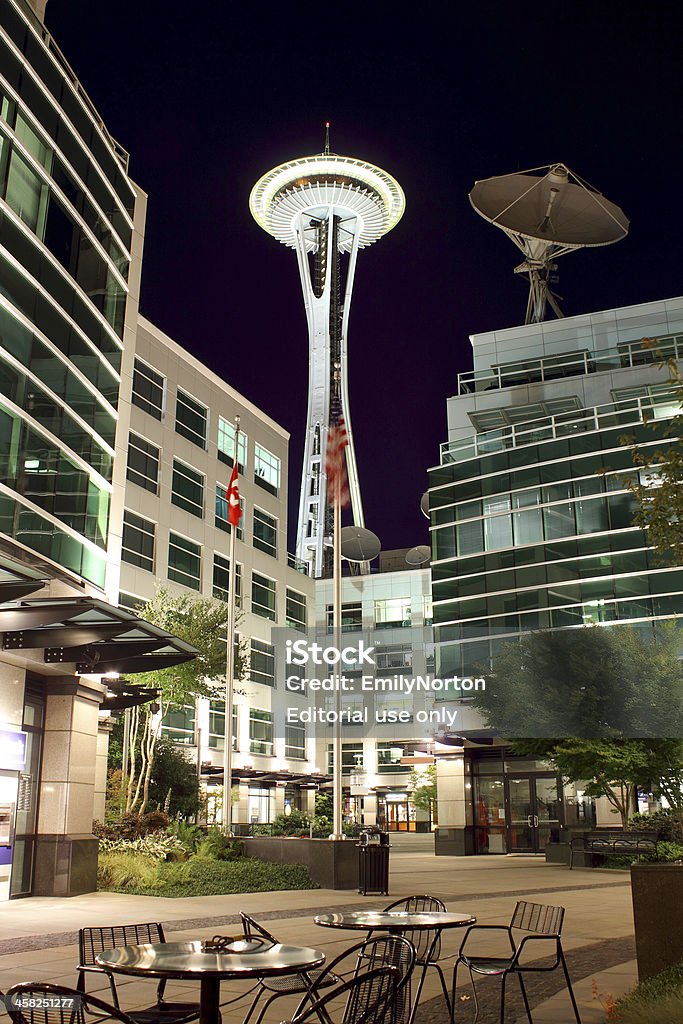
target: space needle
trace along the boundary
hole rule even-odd
[[[363,528],[364,520],[351,425],[348,391],[348,324],[358,250],[374,243],[397,224],[405,209],[405,198],[399,183],[383,169],[362,160],[330,153],[328,123],[324,153],[295,159],[277,166],[262,176],[253,188],[248,205],[257,224],[282,243],[296,251],[308,325],[309,349],[308,406],[295,555],[309,566],[309,574],[318,578],[326,573],[326,540],[332,532],[325,469],[325,455],[334,397],[338,398],[348,435],[347,468],[353,525]]]

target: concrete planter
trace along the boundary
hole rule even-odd
[[[339,840],[281,837],[256,837],[243,839],[247,855],[275,863],[302,864],[308,868],[312,878],[321,888],[347,890],[357,889],[359,884],[359,852],[355,840]]]
[[[683,904],[683,864],[634,864],[631,868],[631,876],[638,972],[640,980],[650,977],[683,960],[683,919],[677,911]]]

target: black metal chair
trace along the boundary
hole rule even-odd
[[[423,967],[414,1001],[418,1003],[426,976],[427,968],[434,967],[438,973],[449,1014],[452,1018],[452,1006],[443,971],[438,961],[442,959],[452,959],[452,957],[441,958],[441,938],[439,929],[413,930],[407,929],[402,935],[411,942],[416,952],[416,966]],[[444,902],[436,897],[424,894],[412,896],[398,900],[384,908],[384,912],[397,911],[412,913],[431,912],[446,912],[447,908]]]
[[[398,968],[390,966],[383,966],[355,975],[350,979],[340,983],[321,997],[301,1006],[287,1024],[305,1024],[309,1021],[327,1024],[385,1024],[390,1021],[395,1005],[400,975]]]
[[[109,982],[114,1006],[120,1010],[119,999],[113,974],[96,963],[96,956],[103,951],[120,947],[148,943],[162,943],[166,941],[161,923],[143,923],[126,925],[83,928],[79,930],[79,963],[77,969],[77,990],[83,994],[86,990],[86,974],[91,973],[106,976]],[[128,1015],[138,1024],[150,1024],[162,1020],[168,1024],[187,1024],[199,1017],[199,1003],[167,1002],[164,998],[166,979],[161,979],[158,984],[156,1004],[143,1010],[130,1011]]]
[[[134,1024],[133,1018],[114,1006],[94,996],[79,990],[59,985],[37,982],[26,982],[12,986],[4,997],[4,1003],[13,1024],[99,1024],[106,1021],[114,1021],[120,1024]]]
[[[474,979],[474,974],[501,978],[500,1023],[504,1023],[506,983],[508,975],[517,974],[529,1024],[533,1024],[531,1013],[522,975],[526,973],[538,973],[551,971],[562,967],[574,1014],[577,1024],[581,1023],[561,943],[561,930],[565,911],[563,907],[518,901],[509,925],[496,925],[476,924],[469,927],[464,937],[454,966],[452,991],[453,1021],[455,1004],[458,966],[462,963],[468,968],[475,999],[475,1023],[479,1015],[479,1007]],[[503,931],[507,933],[510,953],[501,955],[491,955],[469,954],[466,949],[470,936],[474,931]],[[522,962],[522,957],[528,950],[528,943],[539,942],[552,945],[554,963],[543,965],[535,961]],[[514,931],[526,932],[519,942],[515,941]]]
[[[354,977],[381,966],[395,966],[399,973],[397,1004],[401,1012],[396,1014],[395,1024],[403,1024],[403,1008],[409,1003],[409,982],[415,962],[415,953],[411,944],[400,936],[383,935],[358,942],[344,951],[324,967],[307,972],[305,978],[302,974],[260,979],[258,990],[243,1023],[248,1024],[255,1009],[263,997],[268,996],[253,1024],[260,1024],[269,1005],[276,999],[284,996],[299,995],[303,997],[298,1006],[296,1013],[302,1013],[307,1002],[318,997],[320,992],[343,982],[347,974]],[[260,937],[274,943],[278,941],[270,932],[247,914],[241,913],[244,938]],[[340,970],[345,961],[351,965],[348,971]]]

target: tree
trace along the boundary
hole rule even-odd
[[[198,649],[197,658],[172,667],[148,672],[131,678],[145,687],[157,688],[159,693],[157,705],[142,705],[131,708],[125,810],[143,813],[149,802],[155,756],[163,719],[169,711],[194,703],[200,697],[223,698],[225,691],[227,604],[218,600],[192,597],[186,594],[172,595],[161,586],[154,598],[136,609],[140,617],[176,636]],[[235,678],[241,678],[246,668],[246,656],[243,647],[237,647],[235,659]]]
[[[429,813],[433,824],[437,825],[437,771],[436,764],[432,764],[422,770],[412,769],[410,776],[411,801],[416,808]]]
[[[660,738],[683,736],[683,669],[677,656],[682,636],[675,623],[660,626],[648,641],[634,626],[588,627],[578,630],[547,631],[527,634],[515,642],[506,645],[494,661],[492,672],[486,677],[486,689],[474,693],[473,702],[491,729],[507,739],[578,737],[583,738],[606,738],[623,736]]]
[[[668,447],[644,450],[636,445],[633,458],[639,474],[626,480],[626,485],[636,499],[638,507],[635,517],[636,524],[647,530],[649,541],[661,555],[678,564],[683,564],[683,449],[679,440],[683,435],[683,412],[679,412],[662,432],[660,423],[652,423],[653,436],[675,439]],[[673,357],[666,358],[663,353],[657,351],[657,339],[643,339],[643,346],[652,349],[660,356],[660,365],[668,367],[670,372],[669,383],[674,393],[683,387],[680,371]],[[633,444],[633,436],[626,436],[621,439],[623,444]]]
[[[164,811],[172,817],[179,815],[185,818],[196,816],[201,804],[200,800],[196,765],[187,757],[185,753],[171,742],[162,738],[158,742],[155,749],[149,788],[149,804]]]

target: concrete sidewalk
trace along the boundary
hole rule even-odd
[[[527,856],[436,858],[431,853],[391,852],[390,897],[362,897],[353,891],[309,890],[175,899],[96,893],[70,899],[36,898],[0,904],[0,991],[21,980],[38,979],[74,985],[77,959],[76,934],[81,926],[153,920],[163,922],[169,939],[204,938],[221,931],[230,933],[242,909],[268,922],[268,928],[282,940],[321,948],[329,959],[357,939],[352,933],[323,930],[313,924],[313,915],[336,908],[379,908],[401,896],[424,891],[443,898],[450,910],[473,913],[480,923],[507,923],[517,898],[566,907],[563,946],[577,968],[571,967],[584,1024],[602,1024],[606,1014],[593,995],[593,981],[604,998],[618,995],[635,984],[630,878],[626,871],[569,869]],[[533,1018],[540,1024],[573,1020],[565,989],[540,1002]],[[431,974],[417,1022],[446,1021],[445,1005],[437,997],[436,971]],[[130,1008],[150,1004],[150,983],[119,979],[122,1006]],[[243,1001],[222,1014],[226,1024],[239,1024],[247,1006]],[[444,956],[456,952],[462,937],[457,930],[444,934]],[[274,1006],[268,1021],[282,1020],[292,1007],[286,1002]],[[463,1023],[474,1018],[472,1002],[458,1003],[458,1014]],[[197,998],[192,984],[173,985],[178,997]],[[241,986],[225,982],[222,998],[238,994]],[[96,978],[90,985],[106,997],[108,985]],[[463,975],[463,994],[470,992]],[[444,964],[449,977],[452,961]]]

